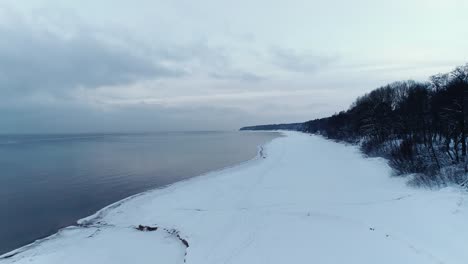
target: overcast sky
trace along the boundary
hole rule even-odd
[[[218,0],[99,0],[0,0],[0,133],[190,130],[214,130],[235,129],[245,125],[303,121],[332,114],[348,107],[357,96],[392,81],[409,79],[424,80],[438,72],[445,72],[468,61],[468,0],[321,0],[289,1],[259,0],[222,1]]]

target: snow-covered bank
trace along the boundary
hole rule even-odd
[[[335,143],[316,136],[290,132],[285,132],[287,136],[276,139],[264,148],[265,157],[233,168],[199,177],[128,199],[99,213],[93,218],[84,221],[87,227],[65,229],[55,236],[6,256],[0,263],[183,263],[259,263],[413,263],[467,263],[468,225],[467,195],[455,189],[432,191],[413,189],[406,186],[403,179],[389,177],[391,171],[381,159],[365,159],[355,147]],[[160,227],[154,231],[137,231],[137,225]]]

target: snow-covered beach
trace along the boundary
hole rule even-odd
[[[316,136],[292,132],[283,132],[287,136],[278,138],[265,146],[261,156],[242,165],[194,178],[135,196],[103,209],[95,215],[81,221],[81,226],[68,228],[51,237],[1,256],[0,263],[65,263],[69,264],[82,263],[204,263],[379,263],[467,263],[468,225],[468,195],[455,187],[434,191],[412,188],[405,185],[405,179],[391,177],[392,172],[383,159],[365,159],[356,147],[333,142]],[[146,227],[158,229],[149,232]]]

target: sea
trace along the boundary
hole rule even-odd
[[[124,134],[120,133],[72,134],[46,134],[0,135],[0,254],[10,251],[52,234],[64,227],[76,224],[76,220],[90,215],[107,205],[132,195],[209,172],[238,164],[253,159],[257,155],[258,147],[281,135],[275,132],[264,132],[210,131],[208,132],[168,132]]]

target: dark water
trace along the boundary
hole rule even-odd
[[[120,134],[37,135],[0,136],[0,254],[11,250],[53,233],[62,227],[74,224],[77,219],[87,216],[109,204],[134,194],[248,160],[256,155],[258,146],[264,144],[279,135],[274,133],[221,132],[182,132],[178,133]]]

